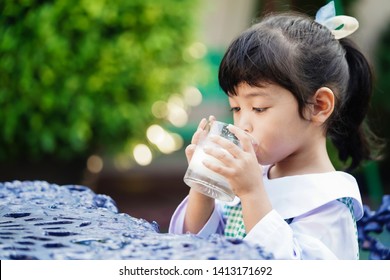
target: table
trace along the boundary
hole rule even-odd
[[[254,247],[241,240],[235,239],[228,239],[219,235],[212,235],[207,239],[203,239],[191,234],[179,235],[158,232],[159,228],[156,222],[150,222],[140,218],[136,218],[124,213],[119,213],[114,201],[109,196],[102,194],[97,194],[87,187],[76,185],[65,185],[61,186],[43,181],[15,181],[0,183],[0,260],[25,259],[64,260],[62,259],[85,260],[136,259],[140,260],[161,259],[271,259],[271,255],[266,253],[259,247]]]

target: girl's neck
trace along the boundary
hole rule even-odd
[[[323,173],[335,171],[335,169],[331,161],[327,152],[326,145],[326,138],[318,144],[309,145],[303,149],[297,151],[281,161],[274,164],[270,169],[268,175],[269,179],[273,179],[288,176],[310,174],[319,173]]]

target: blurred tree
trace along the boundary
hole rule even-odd
[[[0,162],[36,161],[51,158],[63,160],[82,159],[93,153],[115,154],[128,148],[137,140],[144,139],[146,127],[155,120],[150,108],[155,101],[167,99],[170,94],[182,91],[184,87],[195,83],[197,62],[188,52],[193,44],[197,10],[200,1],[188,0],[177,1],[173,0],[156,1],[150,0],[113,1],[99,0],[1,0],[0,8]]]
[[[390,94],[389,96],[390,88],[390,21],[380,38],[378,44],[376,51],[375,60],[376,58],[375,64],[377,72],[377,82],[376,93],[374,97],[374,106],[380,108],[382,112],[388,116],[390,115]],[[386,124],[387,125],[383,128],[387,130],[387,135],[390,135],[390,127]]]
[[[390,127],[387,122],[390,118],[390,48],[390,21],[380,38],[375,53],[375,67],[377,79],[375,89],[375,93],[373,97],[373,101],[371,113],[373,119],[375,119],[377,126],[377,130],[381,132],[381,136],[386,139],[390,139]],[[390,155],[389,145],[387,145],[384,152],[385,156],[380,168],[384,169],[382,173],[388,183],[390,179],[388,171],[390,167],[390,160],[389,153]]]

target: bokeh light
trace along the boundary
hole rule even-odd
[[[184,90],[183,95],[185,103],[193,107],[200,105],[202,101],[202,95],[199,89],[193,86],[189,86],[191,87],[188,87]]]
[[[156,145],[159,150],[163,153],[165,154],[169,154],[182,148],[184,142],[182,138],[179,134],[175,133],[170,133],[160,126],[155,124],[150,126],[147,130],[147,137],[150,142]]]
[[[96,155],[91,155],[87,160],[87,169],[92,173],[98,173],[102,171],[103,167],[103,160],[100,156]]]
[[[181,96],[175,94],[170,97],[167,104],[168,112],[167,120],[173,125],[177,127],[182,127],[186,125],[188,121],[188,114],[186,110],[187,109],[183,99]]]
[[[157,118],[162,119],[167,117],[168,113],[167,103],[159,100],[159,101],[154,102],[151,109],[152,110],[152,114]]]
[[[144,166],[149,165],[152,161],[153,158],[152,153],[150,149],[147,145],[143,144],[140,144],[136,145],[133,151],[133,155],[135,160],[139,165]]]

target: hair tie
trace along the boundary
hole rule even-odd
[[[341,15],[336,17],[336,12],[334,2],[333,0],[326,5],[322,7],[318,10],[316,14],[315,21],[328,28],[332,33],[336,39],[340,39],[346,37],[355,32],[359,28],[359,24],[356,18],[349,16]]]

